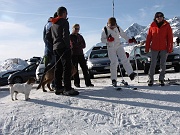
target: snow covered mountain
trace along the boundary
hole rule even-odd
[[[141,41],[146,39],[147,33],[150,26],[150,23],[147,27],[143,26],[142,26],[136,23],[132,24],[129,28],[128,27],[125,31],[129,37],[135,36],[133,37],[135,37],[137,41]],[[174,36],[175,37],[176,37],[180,36],[180,17],[175,17],[171,19],[166,19],[170,24],[172,28]]]
[[[136,23],[133,23],[130,27],[125,30],[125,31],[127,34],[127,36],[132,37],[133,37],[140,34],[146,27],[147,26],[142,26]]]

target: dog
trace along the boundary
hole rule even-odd
[[[33,85],[35,82],[36,81],[35,78],[29,78],[26,83],[21,83],[23,84],[18,83],[16,84],[12,84],[8,85],[10,86],[10,92],[12,101],[14,101],[13,96],[15,92],[15,100],[19,100],[17,98],[17,94],[20,93],[26,94],[25,95],[25,100],[27,101],[29,99],[29,95]]]
[[[45,86],[47,83],[47,86],[50,91],[54,91],[50,86],[50,85],[54,79],[54,71],[55,67],[54,66],[52,67],[51,65],[46,67],[43,75],[39,84],[37,88],[36,87],[37,91],[42,85],[43,92],[47,92],[47,90],[45,90]],[[72,66],[71,71],[71,76],[74,76],[76,74],[77,70],[73,64],[71,64],[71,68]]]

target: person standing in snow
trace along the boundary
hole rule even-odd
[[[67,9],[64,7],[59,7],[57,11],[57,15],[59,16],[52,20],[53,25],[51,26],[50,33],[48,36],[49,40],[52,40],[53,45],[53,49],[55,57],[55,70],[54,74],[55,78],[54,77],[55,85],[55,94],[58,95],[62,94],[68,96],[79,95],[79,92],[74,90],[71,86],[71,57],[70,40],[69,23],[67,20]],[[64,88],[62,85],[62,76],[63,78],[64,84]]]
[[[173,36],[172,29],[169,23],[165,20],[164,19],[164,14],[161,12],[156,12],[155,17],[154,15],[154,20],[151,24],[148,32],[146,40],[145,51],[148,52],[151,50],[151,61],[149,73],[149,77],[148,86],[152,86],[154,81],[154,77],[158,56],[160,57],[160,68],[161,70],[159,76],[159,81],[161,86],[164,86],[164,82],[166,66],[166,60],[169,52],[170,54],[173,50]]]
[[[46,37],[46,34],[50,32],[49,31],[52,25],[52,21],[53,17],[50,17],[48,20],[48,21],[44,27],[43,34],[43,38],[45,45],[44,56],[43,61],[44,59],[45,68],[44,72],[45,71],[48,69],[50,68],[48,67],[52,67],[53,63],[54,65],[55,59],[53,51],[53,46],[52,42],[48,41]],[[53,81],[51,86],[52,88],[53,90],[55,86],[54,85],[54,81]],[[54,13],[54,18],[58,17],[57,16],[57,12]]]
[[[71,44],[72,56],[72,62],[75,67],[76,67],[77,71],[75,75],[73,76],[74,80],[74,84],[76,87],[80,87],[80,81],[78,69],[78,63],[79,63],[82,70],[85,82],[85,84],[87,87],[91,87],[95,86],[91,83],[89,72],[88,74],[88,70],[86,62],[84,55],[83,50],[86,46],[85,40],[84,40],[83,36],[79,34],[80,26],[79,24],[75,24],[73,27],[72,33],[70,35]]]
[[[117,67],[119,63],[118,61],[118,57],[120,59],[122,64],[131,80],[135,80],[134,79],[137,74],[134,72],[133,71],[132,67],[125,53],[124,49],[121,45],[120,40],[120,36],[124,38],[124,39],[130,43],[135,42],[137,41],[134,38],[132,39],[129,38],[121,28],[117,25],[116,20],[114,17],[112,17],[108,19],[108,21],[107,26],[104,27],[101,35],[101,39],[102,43],[106,43],[107,44],[108,54],[111,64],[110,62],[110,69],[111,75],[112,85],[116,87],[117,85]]]
[[[52,21],[53,17],[50,17],[48,20],[48,21],[44,27],[43,34],[43,38],[45,45],[44,55],[44,59],[45,67],[50,63],[53,63],[54,61],[53,47],[52,42],[50,42],[46,39],[46,35],[49,31],[52,25]],[[57,12],[54,13],[54,18],[58,17],[57,16]]]

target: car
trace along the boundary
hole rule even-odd
[[[42,58],[40,57],[33,57],[28,60],[27,61],[28,64],[30,65],[35,63],[39,63],[40,62]]]
[[[30,77],[34,77],[35,78],[36,77],[35,72],[36,72],[37,64],[35,63],[33,64],[32,64],[23,69],[23,70],[15,72],[16,73],[11,74],[8,78],[8,82],[9,84],[22,83],[26,82]]]
[[[150,66],[151,60],[151,52],[147,53],[145,51],[145,45],[137,45],[139,46],[135,46],[132,50],[130,54],[130,55],[129,59],[132,66],[134,70],[136,69],[140,70],[144,70],[144,73],[147,74],[148,74]],[[180,54],[173,52],[169,54],[166,61],[166,68],[168,69],[173,67],[175,72],[179,72],[180,70]],[[160,68],[160,60],[158,57],[157,61],[157,65],[155,71],[158,72]],[[137,62],[137,66],[136,64]]]
[[[8,78],[10,75],[11,74],[16,72],[20,70],[15,70],[17,71],[10,71],[5,73],[1,75],[0,80],[0,86],[3,86],[8,85]]]
[[[37,82],[40,82],[41,79],[45,69],[44,57],[43,60],[42,58],[36,70],[36,78]]]
[[[90,78],[94,78],[94,75],[101,74],[111,73],[110,72],[110,58],[109,60],[108,55],[107,46],[97,46],[93,48],[88,56],[86,55],[88,69],[90,76]],[[125,76],[125,71],[122,64],[120,62],[119,65],[117,69],[117,73],[119,71],[120,73],[120,75]],[[119,67],[120,67],[121,70],[119,70]]]

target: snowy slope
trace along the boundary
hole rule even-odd
[[[11,101],[10,95],[7,87],[0,88],[0,106],[1,110],[0,121],[0,135],[77,135],[144,135],[148,134],[173,135],[180,135],[180,86],[167,86],[161,87],[159,86],[147,87],[147,75],[140,74],[139,79],[140,84],[137,81],[137,77],[135,81],[130,81],[128,77],[123,78],[131,84],[138,87],[138,90],[124,89],[120,91],[115,90],[110,86],[111,82],[109,76],[110,75],[98,76],[96,78],[91,80],[95,86],[94,88],[86,88],[82,79],[81,84],[82,87],[77,89],[80,93],[80,95],[75,97],[69,97],[60,95],[56,95],[52,92],[45,93],[40,90],[34,90],[37,86],[36,84],[31,92],[29,101],[24,101],[24,94],[18,94],[18,101]],[[180,73],[174,73],[170,72],[166,74],[166,78],[174,79],[175,78],[179,79]],[[155,75],[155,79],[158,79],[158,75]]]

